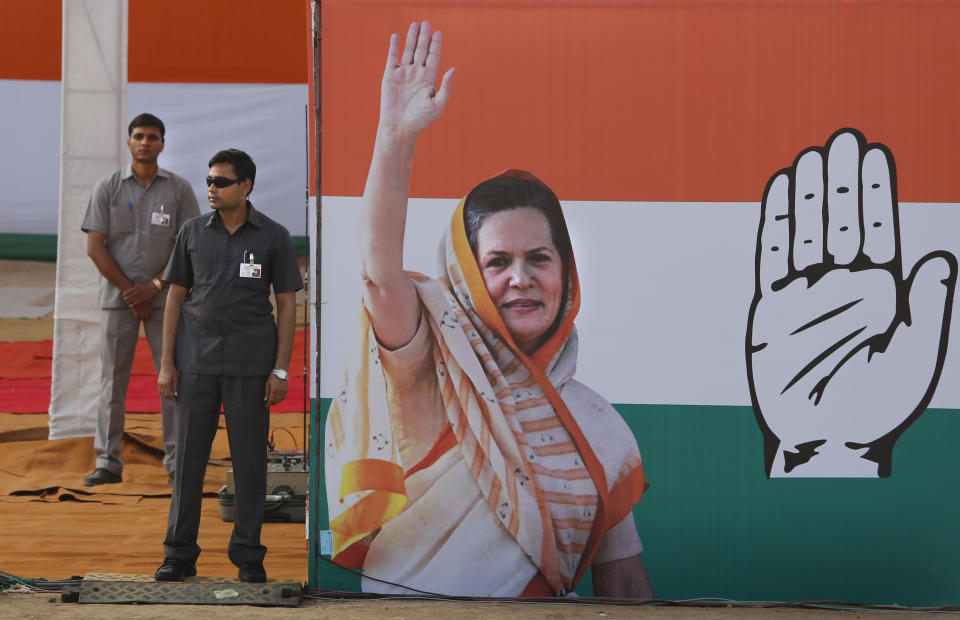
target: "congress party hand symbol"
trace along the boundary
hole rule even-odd
[[[801,153],[790,168],[779,171],[768,182],[763,198],[757,245],[755,294],[749,313],[746,341],[748,377],[755,414],[764,434],[767,472],[770,477],[889,477],[893,443],[924,410],[932,398],[944,363],[958,263],[952,254],[937,250],[924,255],[904,278],[901,259],[895,165],[890,151],[881,144],[869,144],[857,130],[843,129],[832,135],[825,148],[809,148]]]

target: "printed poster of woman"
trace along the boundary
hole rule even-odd
[[[574,321],[581,301],[574,253],[558,199],[549,187],[528,171],[509,170],[472,188],[456,209],[443,242],[440,278],[404,271],[402,257],[410,179],[417,137],[444,112],[453,89],[454,69],[447,70],[437,85],[443,36],[425,23],[411,24],[401,53],[399,35],[392,35],[382,83],[379,127],[363,199],[360,226],[363,290],[360,326],[343,391],[334,399],[325,429],[325,469],[335,563],[363,571],[362,590],[386,593],[424,592],[485,597],[562,596],[570,593],[590,567],[595,595],[647,599],[655,597],[641,558],[643,547],[631,512],[648,486],[635,438],[616,410],[602,397],[574,379],[578,344]]]

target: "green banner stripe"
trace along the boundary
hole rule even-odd
[[[43,234],[28,234],[0,233],[0,258],[18,260],[55,261],[57,254],[57,235]]]
[[[645,548],[643,559],[658,597],[673,600],[710,597],[747,601],[837,600],[860,603],[926,606],[960,603],[960,541],[956,523],[960,508],[957,479],[960,474],[960,410],[929,409],[901,436],[894,450],[892,476],[886,479],[767,479],[764,470],[761,434],[750,407],[616,404],[637,438],[651,486],[634,513]],[[359,579],[322,560],[313,566],[319,587],[358,590]],[[592,592],[588,575],[576,590],[583,596]],[[330,400],[322,398],[320,426]],[[325,500],[315,502],[318,511],[325,508]],[[320,514],[317,521],[326,524],[326,514]]]

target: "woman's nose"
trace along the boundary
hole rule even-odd
[[[529,286],[531,282],[531,278],[524,261],[517,261],[511,266],[510,281],[510,285],[516,287],[524,287]]]

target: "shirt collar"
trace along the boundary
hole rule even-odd
[[[124,180],[135,176],[132,168],[132,164],[128,164],[122,169],[122,173],[121,178]],[[162,168],[158,167],[154,177],[166,178],[170,176],[170,173]]]
[[[258,228],[262,228],[263,226],[262,216],[259,212],[255,210],[253,205],[248,199],[247,201],[248,213],[247,217],[247,221]]]
[[[241,226],[245,225],[248,223],[259,228],[263,228],[263,223],[261,214],[255,210],[253,205],[248,199],[246,205],[248,209],[246,221]],[[213,227],[220,223],[219,213],[217,210],[213,210],[206,218],[204,226],[209,227]]]

